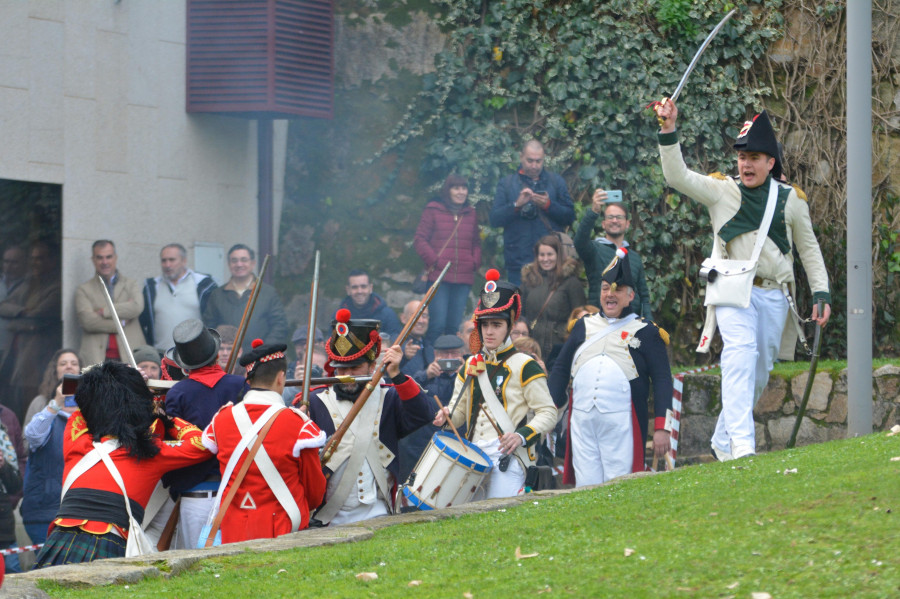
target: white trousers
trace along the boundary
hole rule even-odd
[[[174,544],[176,549],[197,549],[201,529],[206,525],[210,511],[215,503],[217,497],[199,498],[192,498],[181,496],[179,519]]]
[[[752,409],[766,387],[768,377],[778,353],[783,329],[787,316],[788,304],[781,290],[752,287],[750,304],[746,309],[716,306],[716,318],[724,346],[721,356],[722,383],[721,387],[722,407],[711,442],[714,448],[730,453],[737,458],[755,453],[755,429]]]
[[[570,422],[571,433],[570,437],[573,466],[575,472],[576,486],[582,486],[600,484],[618,476],[631,473],[633,462],[633,436],[631,411],[601,413],[594,407],[587,411],[573,410]]]
[[[499,450],[499,438],[488,441],[478,441],[474,443],[487,454],[493,463],[493,467],[483,485],[474,495],[472,501],[494,498],[509,497],[524,493],[525,473],[519,460],[514,455],[510,456],[508,466],[505,472],[500,471],[499,463],[503,455]]]

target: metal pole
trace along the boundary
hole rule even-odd
[[[259,118],[257,121],[258,137],[258,245],[257,252],[259,256],[272,255],[274,247],[273,238],[274,234],[273,183],[274,174],[273,165],[273,143],[274,139],[272,118]],[[263,281],[271,285],[272,281],[272,272],[267,272]]]
[[[852,0],[847,3],[847,250],[847,343],[848,365],[848,437],[870,434],[873,426],[872,377],[873,316],[872,311],[872,183],[872,59],[872,5],[871,0]]]

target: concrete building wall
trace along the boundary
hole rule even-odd
[[[195,243],[230,245],[241,241],[257,248],[257,158],[255,121],[223,116],[187,114],[185,110],[185,73],[186,21],[184,0],[1,0],[0,13],[0,178],[62,185],[62,258],[64,339],[67,345],[77,345],[80,336],[73,305],[74,289],[94,274],[89,258],[91,242],[99,238],[111,238],[117,245],[120,271],[132,279],[159,275],[158,249],[166,243],[179,242],[189,249],[189,264],[193,267]],[[278,228],[283,188],[287,122],[275,121],[275,232]],[[223,261],[219,274],[228,273]]]

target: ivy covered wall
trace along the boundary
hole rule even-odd
[[[322,250],[322,320],[330,319],[350,268],[361,267],[373,272],[377,290],[397,309],[410,297],[409,282],[422,265],[410,245],[422,208],[448,173],[457,170],[470,179],[470,193],[483,214],[484,266],[502,266],[501,233],[488,227],[486,215],[498,179],[515,168],[520,144],[535,136],[547,147],[547,168],[564,175],[581,215],[594,188],[621,189],[634,214],[628,239],[642,253],[657,318],[672,335],[675,357],[681,364],[696,361],[692,351],[702,319],[702,286],[697,284],[697,267],[710,246],[710,229],[705,209],[665,187],[657,157],[656,120],[645,106],[671,92],[704,36],[732,6],[727,1],[649,0],[641,1],[537,0],[346,0],[336,3],[337,43],[335,117],[332,121],[303,120],[292,122],[277,283],[295,322],[305,321],[313,250]],[[806,189],[833,283],[836,316],[827,336],[826,354],[842,357],[844,340],[843,242],[845,227],[842,72],[844,15],[842,3],[757,0],[743,7],[708,48],[679,100],[681,136],[687,162],[695,170],[734,172],[731,142],[744,119],[764,107],[772,113],[787,148],[788,175]],[[894,2],[876,4],[877,161],[882,178],[876,181],[876,320],[880,354],[897,346],[900,262],[900,168],[900,50],[894,46],[900,32]],[[800,293],[801,308],[808,311],[808,293]]]

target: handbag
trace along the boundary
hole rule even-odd
[[[701,265],[700,276],[707,281],[704,305],[743,308],[747,308],[750,303],[752,287],[758,265],[758,260],[774,215],[778,189],[777,183],[771,179],[765,212],[760,227],[757,232],[757,239],[750,260],[742,260],[726,259],[713,256],[704,260]],[[719,247],[716,243],[715,255]]]
[[[412,292],[416,294],[423,294],[427,292],[430,286],[429,283],[429,277],[434,268],[434,266],[423,270],[415,279],[412,286]],[[437,253],[437,257],[438,259],[455,235],[463,218],[458,217],[453,230],[451,234]]]
[[[140,523],[133,517],[128,496],[127,495],[123,481],[119,472],[108,453],[100,450],[100,443],[94,441],[93,445],[100,453],[101,459],[108,469],[112,477],[118,485],[123,495],[129,519],[129,531],[126,546],[125,557],[131,557],[145,555],[157,552],[156,548],[147,537]]]
[[[555,230],[547,218],[538,211],[538,215],[549,231],[557,237],[561,245],[563,257],[577,260],[579,258],[571,236],[564,232]]]

